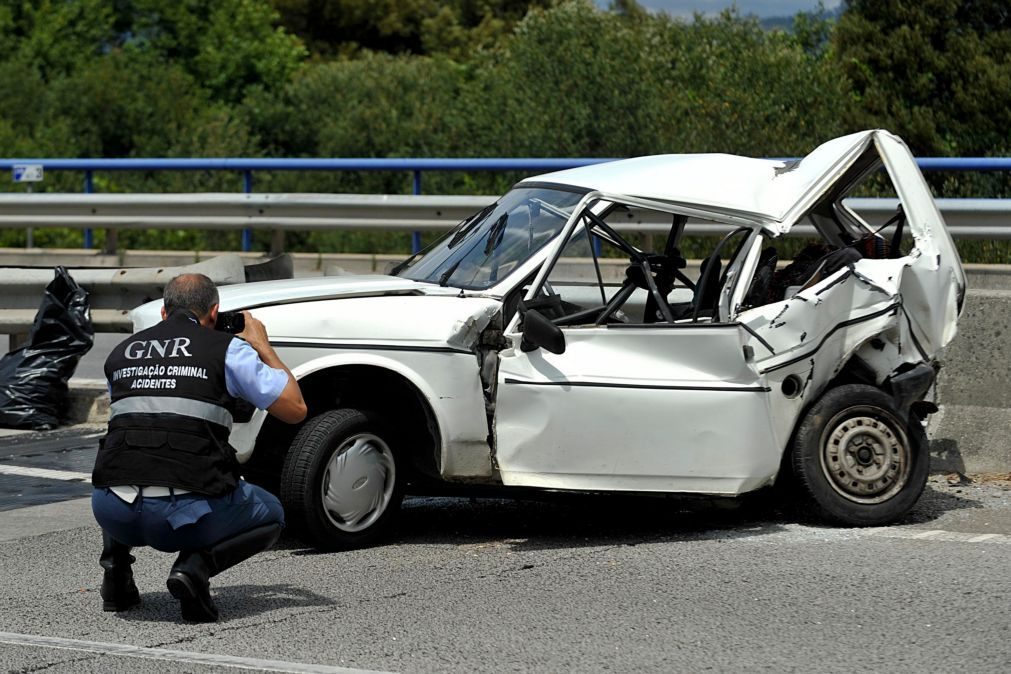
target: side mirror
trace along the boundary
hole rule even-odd
[[[523,327],[521,345],[521,350],[527,353],[541,347],[555,354],[561,354],[565,352],[565,342],[564,335],[560,328],[535,309],[527,309],[523,315]]]

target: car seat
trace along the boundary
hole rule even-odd
[[[778,255],[775,247],[770,246],[765,248],[761,253],[750,288],[745,296],[743,303],[745,307],[752,307],[765,305],[772,301],[770,297],[770,291],[778,260]]]

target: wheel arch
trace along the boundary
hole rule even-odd
[[[780,462],[774,484],[778,488],[793,487],[794,483],[792,464],[792,448],[802,425],[810,410],[833,389],[850,384],[864,384],[877,389],[889,396],[893,395],[890,389],[877,383],[875,373],[855,355],[851,355],[833,377],[804,400],[794,418],[780,456]]]
[[[384,358],[349,358],[349,353],[306,363],[294,370],[308,408],[307,420],[330,409],[353,408],[375,411],[390,421],[390,428],[397,433],[396,440],[411,475],[435,478],[439,477],[443,425],[430,401],[432,395],[420,378],[401,363]],[[276,492],[285,456],[301,425],[289,425],[267,415],[257,433],[253,453],[244,467],[248,479]],[[395,411],[395,417],[391,417],[389,410]],[[405,441],[410,433],[410,442]]]

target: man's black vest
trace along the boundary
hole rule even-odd
[[[160,323],[134,335],[113,349],[105,364],[105,374],[110,385],[111,403],[108,433],[100,444],[93,475],[93,484],[97,487],[128,485],[173,487],[215,496],[227,493],[237,486],[239,471],[234,450],[228,443],[236,401],[227,391],[225,380],[225,357],[232,335],[203,327],[187,312],[177,311]]]

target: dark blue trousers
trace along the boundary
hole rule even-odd
[[[213,497],[192,493],[162,497],[146,497],[139,495],[133,503],[128,503],[106,488],[95,488],[92,497],[93,513],[100,526],[117,541],[131,547],[148,546],[164,552],[194,551],[205,549],[253,528],[271,524],[284,524],[283,509],[278,499],[264,489],[240,480],[239,485],[228,495]]]

